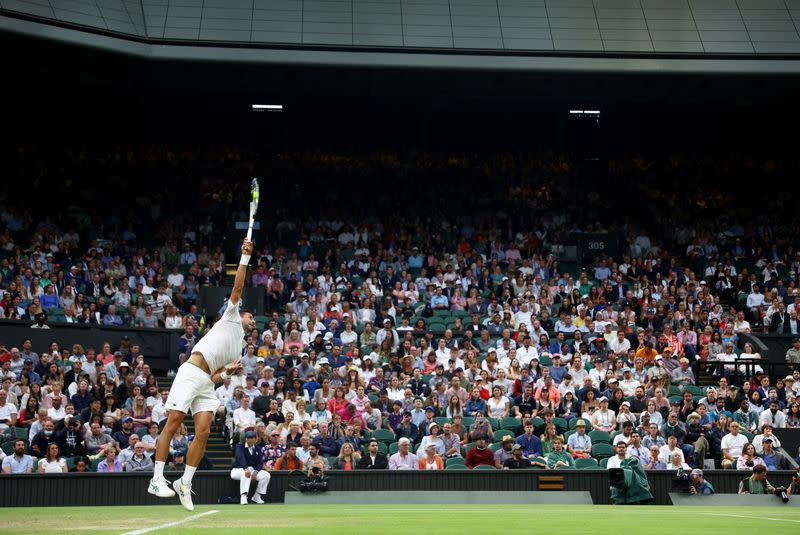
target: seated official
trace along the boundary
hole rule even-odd
[[[767,469],[765,465],[761,464],[753,467],[751,476],[741,481],[739,485],[738,494],[776,494],[776,488],[766,479]],[[797,482],[795,477],[792,483],[787,489],[787,495],[791,495]]]
[[[701,469],[693,469],[690,475],[692,482],[692,484],[689,489],[691,495],[710,495],[715,493],[713,486],[709,482],[705,480],[703,472]]]
[[[240,503],[245,506],[248,502],[248,494],[251,482],[256,481],[256,491],[252,496],[252,502],[259,504],[264,503],[261,495],[266,493],[271,476],[269,472],[265,470],[262,450],[256,447],[257,433],[253,430],[244,430],[245,442],[237,445],[235,453],[234,466],[231,470],[231,478],[240,481]]]

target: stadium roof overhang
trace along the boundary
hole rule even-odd
[[[24,17],[0,10],[0,31],[12,35],[32,37],[58,44],[78,46],[126,55],[149,61],[220,62],[247,64],[338,67],[347,68],[385,68],[441,70],[516,71],[586,74],[639,74],[792,76],[800,74],[800,54],[718,54],[593,52],[589,51],[525,51],[453,48],[444,49],[340,46],[330,45],[285,45],[250,43],[170,40],[117,33],[53,21]]]

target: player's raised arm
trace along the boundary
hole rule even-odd
[[[251,256],[253,249],[253,243],[245,238],[242,245],[242,254],[236,274],[232,291],[230,297],[230,303],[236,304],[240,301]]]

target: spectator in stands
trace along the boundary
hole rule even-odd
[[[465,460],[465,465],[470,468],[474,468],[479,465],[484,465],[495,466],[495,458],[493,453],[489,447],[487,447],[487,439],[481,436],[475,440],[474,445],[467,453],[467,456]]]
[[[366,454],[359,459],[356,466],[357,469],[388,469],[388,460],[385,454],[379,452],[379,442],[373,439],[368,442]]]
[[[553,450],[547,454],[546,459],[548,468],[553,469],[559,469],[565,467],[574,467],[575,463],[571,455],[564,448],[564,441],[562,437],[556,436],[553,440]]]
[[[18,474],[31,473],[33,470],[33,457],[25,453],[26,446],[25,441],[21,439],[17,439],[13,444],[13,453],[2,460],[2,474]]]
[[[298,447],[294,442],[287,444],[285,454],[275,462],[274,470],[286,470],[290,471],[297,470],[302,470],[303,463],[297,455]]]
[[[44,458],[47,453],[47,448],[49,444],[53,442],[54,438],[55,422],[49,417],[43,422],[43,429],[33,437],[30,443],[30,450],[33,455],[39,458]]]
[[[332,467],[333,469],[342,470],[354,470],[360,458],[360,454],[354,449],[353,444],[349,442],[345,442],[341,447],[341,448],[336,461]]]
[[[5,389],[0,389],[0,433],[5,432],[8,428],[16,425],[18,413],[16,406],[8,402],[8,393]]]
[[[234,465],[231,471],[231,478],[240,482],[240,503],[245,506],[248,502],[248,494],[252,482],[256,482],[256,491],[251,498],[254,503],[260,504],[264,503],[261,496],[267,492],[267,488],[271,477],[266,465],[262,450],[255,446],[257,434],[254,430],[246,430],[244,438],[244,442],[237,445],[234,460]]]
[[[116,442],[119,448],[122,449],[129,447],[129,439],[133,433],[133,420],[130,416],[126,416],[120,421],[121,429],[113,434],[112,437]]]
[[[85,437],[83,445],[85,451],[87,455],[98,455],[103,450],[104,452],[107,446],[115,444],[114,439],[108,434],[103,432],[100,424],[94,421],[90,426],[90,433]]]
[[[146,452],[144,443],[138,440],[134,446],[134,453],[124,465],[125,472],[140,471],[149,472],[154,470],[154,464],[150,456]]]
[[[419,470],[444,470],[444,463],[441,457],[436,452],[436,445],[433,443],[427,443],[423,449],[424,454],[419,457]]]
[[[741,455],[737,458],[736,469],[741,471],[742,470],[749,471],[756,465],[765,465],[763,459],[756,453],[755,448],[751,443],[747,443],[743,446]]]
[[[622,461],[628,458],[628,443],[624,440],[619,440],[615,445],[615,455],[609,458],[607,462],[607,469],[616,468],[620,468]]]
[[[523,427],[524,429],[524,433],[517,437],[517,444],[521,445],[525,457],[529,458],[542,456],[541,440],[534,433],[534,424],[530,421],[526,421]],[[579,420],[576,424],[576,428],[583,421]],[[584,432],[585,430],[585,421],[584,424]]]
[[[781,452],[774,450],[774,443],[776,438],[772,436],[765,436],[762,441],[762,451],[759,456],[770,471],[779,470],[790,470],[791,466],[789,462],[789,458]]]
[[[569,436],[568,441],[567,448],[570,454],[575,458],[586,458],[590,457],[592,448],[592,439],[586,432],[586,423],[582,418],[575,423],[575,433]]]
[[[115,445],[112,443],[107,445],[102,449],[105,457],[97,466],[97,472],[102,473],[114,473],[123,471],[123,465],[117,458],[117,450]]]
[[[734,468],[739,458],[742,454],[743,448],[748,442],[748,438],[739,432],[740,425],[735,420],[729,423],[729,433],[723,436],[720,444],[723,457],[722,462],[723,469],[729,469]]]
[[[416,470],[419,466],[419,461],[416,455],[410,451],[411,440],[407,437],[403,437],[398,440],[398,451],[389,458],[389,470]]]

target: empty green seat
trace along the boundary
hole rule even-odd
[[[496,467],[491,465],[482,464],[477,466],[472,469],[474,470],[496,470]]]
[[[575,460],[577,470],[578,469],[592,469],[598,467],[598,463],[596,459],[592,458],[579,458]]]
[[[394,432],[388,429],[378,429],[373,432],[372,438],[384,443],[389,444],[395,441],[395,436]]]
[[[601,459],[608,458],[614,455],[614,449],[610,444],[601,442],[592,445],[592,457],[599,460]]]
[[[592,441],[592,445],[596,444],[601,443],[611,444],[612,440],[611,436],[608,432],[600,430],[593,430],[588,433]]]

